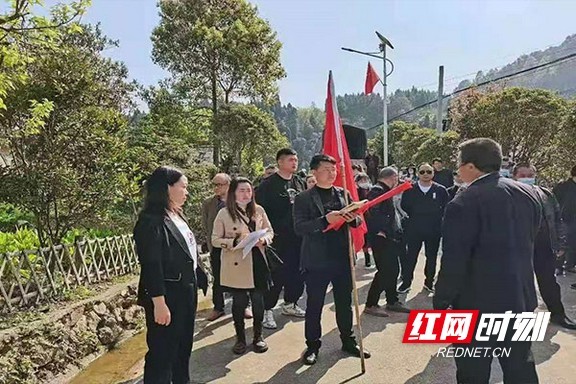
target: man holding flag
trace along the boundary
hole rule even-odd
[[[311,159],[310,168],[317,181],[316,186],[296,196],[294,204],[294,224],[296,234],[302,237],[301,265],[306,280],[307,304],[305,322],[305,333],[307,349],[303,357],[303,364],[312,365],[316,363],[321,343],[321,316],[328,285],[332,282],[337,324],[342,342],[342,350],[356,357],[361,357],[361,351],[353,335],[352,293],[353,289],[349,252],[348,225],[358,227],[362,222],[360,217],[353,213],[342,215],[338,212],[346,206],[344,189],[333,186],[338,174],[335,159],[328,155],[316,155]],[[337,230],[323,232],[329,225],[343,219],[348,223]],[[364,357],[369,358],[370,354],[364,350]]]
[[[370,353],[363,351],[360,328],[360,347],[353,336],[352,294],[354,293],[356,306],[356,314],[359,314],[355,283],[353,259],[354,253],[350,243],[349,226],[353,228],[351,235],[353,245],[356,250],[362,249],[366,227],[361,217],[356,213],[340,214],[340,210],[353,200],[358,200],[350,158],[337,108],[332,75],[330,71],[326,104],[326,124],[324,134],[324,154],[313,156],[310,168],[317,181],[316,186],[296,196],[293,207],[295,232],[302,237],[301,266],[306,281],[307,303],[305,322],[305,331],[307,350],[303,357],[303,362],[308,365],[315,364],[321,343],[321,314],[328,285],[332,282],[337,323],[342,341],[342,350],[354,356],[362,357],[362,370],[365,370],[364,359],[370,357]],[[344,220],[346,224],[326,232],[327,227]]]

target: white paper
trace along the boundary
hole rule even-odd
[[[268,233],[268,229],[262,229],[257,231],[251,232],[235,247],[232,249],[235,250],[243,249],[243,258],[245,258],[252,249],[258,242],[260,239]]]

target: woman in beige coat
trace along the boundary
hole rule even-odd
[[[264,292],[269,289],[270,280],[270,271],[264,255],[265,246],[272,242],[273,234],[272,228],[264,209],[254,202],[252,184],[248,179],[240,177],[231,181],[226,202],[226,208],[221,209],[215,219],[212,236],[212,246],[222,248],[221,261],[220,281],[222,288],[232,293],[233,299],[232,310],[237,339],[232,351],[237,354],[243,354],[246,350],[246,343],[244,317],[244,311],[250,299],[252,303],[254,336],[253,343],[254,351],[258,353],[266,352],[268,348],[262,337],[262,324],[264,313]],[[234,249],[248,234],[263,229],[268,229],[266,233],[244,258],[242,249]]]

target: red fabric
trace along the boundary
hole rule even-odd
[[[326,118],[323,145],[323,153],[334,157],[337,161],[338,174],[334,185],[345,188],[352,198],[352,201],[358,201],[358,194],[352,169],[352,165],[348,150],[346,140],[336,104],[336,99],[333,87],[332,74],[330,70],[329,76],[327,97],[326,104]],[[364,243],[364,236],[367,231],[364,221],[360,227],[351,229],[354,247],[357,253],[362,250]],[[341,165],[344,164],[345,184],[344,186],[341,171]],[[337,129],[339,132],[341,148],[339,148]],[[342,153],[342,159],[339,153]]]
[[[370,61],[368,64],[365,83],[365,94],[367,95],[372,93],[375,86],[380,80],[380,79],[377,73],[371,65]]]
[[[375,199],[370,201],[362,206],[357,212],[363,215],[369,209],[385,200],[386,200],[407,190],[412,188],[412,183],[409,181],[407,181],[402,184],[381,195]],[[333,229],[337,230],[339,228],[344,224],[344,220],[342,220],[329,225],[324,231],[325,232]]]

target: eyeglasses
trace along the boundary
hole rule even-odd
[[[430,170],[420,170],[419,173],[421,175],[427,174],[431,174],[434,172]]]
[[[224,183],[213,183],[211,184],[215,187],[222,187],[228,185]]]

